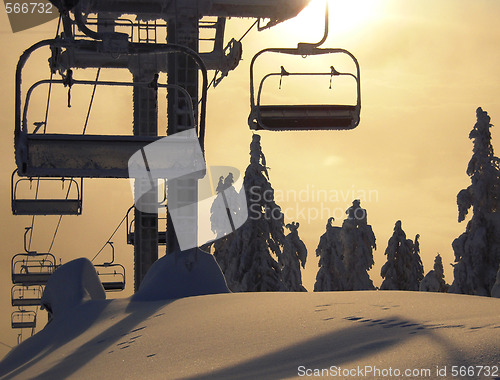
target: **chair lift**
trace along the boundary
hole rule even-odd
[[[80,215],[82,211],[83,193],[83,180],[81,177],[79,182],[73,178],[68,179],[66,178],[22,178],[15,180],[15,176],[17,173],[17,169],[12,173],[11,190],[12,211],[14,215]],[[61,181],[63,189],[66,181],[69,185],[66,198],[39,199],[36,195],[30,199],[26,198],[22,198],[18,196],[18,185],[25,183],[29,183],[29,189],[32,189],[33,181],[40,181],[40,183],[53,183],[57,181]],[[75,189],[76,193],[70,198],[68,197],[71,187]]]
[[[90,68],[95,67],[128,69],[130,61],[140,55],[154,55],[184,54],[195,62],[202,74],[200,109],[197,126],[199,142],[203,149],[204,142],[206,105],[208,85],[208,76],[206,67],[199,55],[187,47],[175,44],[157,44],[128,42],[121,33],[102,34],[82,29],[92,39],[59,38],[41,41],[28,48],[20,57],[16,71],[15,128],[15,155],[19,176],[37,177],[128,178],[128,161],[133,154],[145,146],[162,138],[162,136],[101,135],[46,133],[36,133],[38,127],[34,131],[28,130],[28,107],[31,94],[38,86],[47,84],[58,85],[98,85],[134,87],[138,83],[126,82],[77,80],[69,75],[62,79],[47,79],[36,82],[27,90],[24,99],[22,92],[22,70],[32,53],[44,47],[49,47],[53,53],[49,63],[53,72],[67,72],[74,68]],[[104,43],[105,47],[103,51],[103,42],[98,40],[116,34],[117,39],[111,40],[118,43]],[[166,69],[166,59],[158,59],[158,70],[162,72]],[[143,83],[164,88],[171,85],[157,83]]]
[[[360,83],[360,70],[358,61],[348,50],[336,48],[319,48],[325,42],[328,35],[328,3],[327,1],[325,15],[325,31],[322,40],[316,44],[299,43],[296,48],[267,48],[257,53],[251,61],[250,70],[251,111],[248,122],[251,129],[280,131],[287,130],[341,130],[352,129],[359,125],[361,104]],[[266,80],[277,76],[281,77],[286,76],[321,76],[330,77],[330,82],[334,77],[345,76],[352,77],[356,84],[356,104],[350,105],[327,104],[315,105],[306,104],[294,105],[273,104],[267,105],[260,104],[263,85]],[[329,71],[321,72],[287,72],[282,66],[280,71],[268,74],[263,77],[256,93],[254,78],[254,66],[258,57],[266,53],[276,53],[302,57],[332,54],[340,54],[347,55],[354,62],[356,69],[355,73],[345,72],[339,72],[332,65]]]
[[[21,310],[14,311],[11,315],[11,326],[13,329],[34,328],[36,327],[36,313],[33,311],[29,311],[21,309]]]
[[[22,286],[24,285],[14,285],[11,290],[11,298],[12,306],[16,307],[33,306],[40,306],[41,302],[41,298],[43,293],[43,287],[40,285]]]
[[[21,253],[14,255],[11,262],[12,272],[12,280],[13,284],[20,284],[25,286],[36,285],[45,285],[57,266],[55,257],[50,253],[38,253],[35,251],[28,251],[26,242],[27,240],[27,234],[31,229],[31,227],[27,227],[24,237],[24,245],[25,253]]]
[[[126,217],[126,238],[127,244],[131,245],[135,245],[135,218],[131,218],[130,214],[132,210],[134,210],[136,206],[131,206],[127,212]],[[167,239],[167,235],[166,231],[158,231],[158,245],[166,245]],[[164,193],[163,200],[158,203],[160,207],[166,200],[167,193],[166,188],[166,181],[164,181]],[[158,218],[158,223],[164,220],[166,225],[166,217]]]
[[[105,291],[120,291],[124,290],[125,286],[125,270],[124,266],[120,264],[114,263],[114,247],[113,242],[106,242],[111,246],[112,252],[112,260],[106,263],[93,265],[94,266],[103,286]]]

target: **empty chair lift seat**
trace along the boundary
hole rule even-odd
[[[32,311],[19,310],[11,313],[11,326],[13,329],[36,328],[36,313]]]
[[[14,256],[12,260],[12,280],[13,284],[21,284],[26,286],[35,285],[45,285],[54,271],[56,266],[54,256],[50,254],[42,254],[34,253],[26,254],[22,253]]]
[[[333,129],[334,130],[355,128],[357,124],[358,114],[356,106],[348,105],[260,105],[259,110],[260,116],[258,120],[258,126],[260,129],[277,130],[314,130],[318,129],[323,130]]]

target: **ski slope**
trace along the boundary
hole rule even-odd
[[[462,378],[494,378],[499,376],[500,354],[500,300],[493,298],[426,292],[378,291],[301,293],[225,293],[217,273],[218,269],[210,255],[198,255],[187,271],[183,261],[172,256],[159,260],[137,295],[131,298],[118,300],[94,299],[84,292],[80,304],[73,299],[67,307],[54,314],[54,319],[41,331],[14,349],[0,364],[0,377],[7,379],[25,379],[29,378],[54,379],[68,378],[81,379],[97,378],[116,379],[249,379],[309,377],[320,375],[342,378],[459,378],[460,371],[472,371]],[[187,297],[173,299],[160,299],[166,297],[181,296],[190,283]],[[58,279],[70,281],[63,273]]]

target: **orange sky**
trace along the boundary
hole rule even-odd
[[[407,1],[401,0],[335,1],[331,0],[332,23],[329,38],[325,46],[346,48],[356,55],[361,65],[362,91],[361,123],[356,130],[343,132],[262,132],[262,145],[270,171],[271,183],[280,195],[279,203],[289,219],[300,222],[299,234],[308,247],[308,262],[303,274],[305,287],[312,290],[317,269],[315,251],[320,235],[324,233],[328,209],[340,216],[351,203],[353,194],[361,199],[375,234],[378,248],[374,254],[375,266],[370,275],[376,286],[381,284],[380,269],[385,260],[384,251],[396,221],[401,219],[408,238],[421,234],[421,254],[426,272],[431,269],[435,253],[442,253],[447,282],[453,279],[450,263],[454,260],[451,242],[465,230],[465,223],[457,223],[456,194],[470,183],[465,170],[472,153],[472,143],[467,137],[475,122],[475,110],[479,105],[491,115],[493,125],[500,117],[500,103],[497,99],[500,83],[500,30],[497,26],[500,2],[493,0],[432,0]],[[301,41],[313,42],[320,39],[322,19],[320,13],[316,21],[306,12],[297,18],[266,32],[253,31],[245,38],[243,61],[216,89],[209,92],[206,147],[208,165],[232,165],[243,171],[248,164],[251,133],[247,125],[249,102],[248,66],[252,56],[264,47],[291,47]],[[6,14],[2,11],[0,33],[2,40],[0,111],[3,165],[0,169],[0,226],[4,246],[0,277],[4,285],[0,289],[0,341],[14,346],[17,334],[10,329],[10,261],[13,254],[22,251],[24,227],[30,225],[30,218],[10,215],[10,176],[14,168],[13,139],[14,69],[21,51],[36,41],[54,36],[56,24],[50,23],[13,35],[8,26]],[[64,217],[52,252],[65,261],[81,256],[92,258],[105,242],[132,202],[129,184],[124,180],[88,180],[85,184],[84,213],[77,217]],[[42,251],[48,248],[58,217],[38,217],[32,248]],[[114,239],[118,260],[126,264],[131,287],[133,248],[125,244],[125,232],[121,229]],[[113,98],[97,93],[95,101],[116,113],[131,112],[126,97]],[[226,38],[241,36],[252,21],[231,19],[228,23]],[[313,201],[311,196],[326,191],[339,200]],[[312,214],[310,219],[296,218],[297,208]],[[308,194],[310,201],[294,201],[293,194]],[[302,94],[314,97],[317,88],[305,88]],[[85,113],[88,97],[82,96],[81,116]],[[492,128],[494,148],[499,137],[496,128]],[[282,63],[277,60],[269,71],[277,70]],[[100,120],[92,119],[93,127],[98,130]],[[305,36],[297,32],[305,28],[311,29]],[[312,217],[323,209],[324,217]],[[8,352],[0,344],[0,356]]]

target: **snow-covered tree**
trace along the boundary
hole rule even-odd
[[[373,256],[373,249],[376,249],[376,243],[374,234],[371,225],[367,224],[367,213],[365,209],[361,208],[359,200],[354,200],[352,206],[346,211],[347,217],[343,223],[340,235],[344,265],[347,273],[347,290],[371,290],[375,288],[369,276],[368,272],[372,267],[374,263]]]
[[[388,246],[385,252],[387,259],[381,270],[381,275],[384,280],[381,286],[380,290],[419,290],[419,284],[423,277],[423,268],[419,254],[419,245],[418,241],[419,235],[416,234],[415,243],[410,239],[406,239],[406,235],[402,228],[401,221],[397,221],[395,225],[393,234],[388,242]]]
[[[212,232],[216,235],[217,240],[208,244],[205,248],[209,250],[212,245],[214,248],[214,256],[222,271],[225,275],[228,286],[231,289],[238,285],[234,280],[238,277],[237,273],[238,259],[231,253],[231,248],[234,236],[232,234],[228,235],[231,229],[230,217],[234,223],[238,217],[238,211],[234,207],[241,203],[236,199],[245,193],[239,195],[233,185],[233,174],[229,173],[225,179],[221,175],[216,189],[217,195],[211,207],[211,215],[210,219]]]
[[[491,292],[491,296],[496,298],[500,298],[500,266],[498,272],[497,270],[496,281]]]
[[[442,260],[440,254],[436,254],[438,255],[435,257],[433,270],[429,271],[420,283],[419,291],[436,292],[447,292],[449,287],[446,283],[444,279],[444,272]]]
[[[293,223],[285,225],[291,231],[285,238],[285,242],[282,255],[282,275],[284,284],[289,291],[307,291],[302,284],[302,279],[300,267],[305,268],[307,256],[307,250],[305,245],[298,234],[299,223],[292,222]]]
[[[237,292],[274,291],[286,290],[282,277],[280,266],[277,261],[282,262],[282,248],[285,242],[284,227],[284,217],[279,206],[274,202],[274,191],[269,181],[265,158],[262,152],[259,135],[254,134],[250,146],[250,163],[246,170],[243,183],[243,187],[247,196],[248,219],[241,227],[231,234],[218,240],[214,244],[214,255],[219,261],[230,290]]]
[[[420,236],[418,233],[415,237],[413,244],[413,250],[411,258],[412,258],[411,263],[411,267],[409,279],[409,290],[413,290],[418,291],[420,282],[424,279],[424,270],[420,255],[420,251],[419,240]]]
[[[491,142],[490,123],[490,118],[486,112],[479,108],[476,110],[477,122],[468,137],[473,140],[473,155],[468,165],[467,172],[471,179],[471,185],[466,189],[461,190],[457,195],[458,213],[459,222],[463,221],[472,206],[472,216],[466,227],[466,231],[453,241],[452,245],[455,253],[454,280],[448,292],[486,296],[490,296],[496,278],[496,274],[500,263],[500,202],[500,161],[494,154]]]
[[[347,290],[347,273],[344,266],[340,234],[341,228],[333,226],[334,217],[328,219],[326,227],[326,232],[320,237],[320,241],[316,250],[316,256],[320,257],[318,265],[320,269],[318,270],[314,287],[314,291],[336,291]]]

